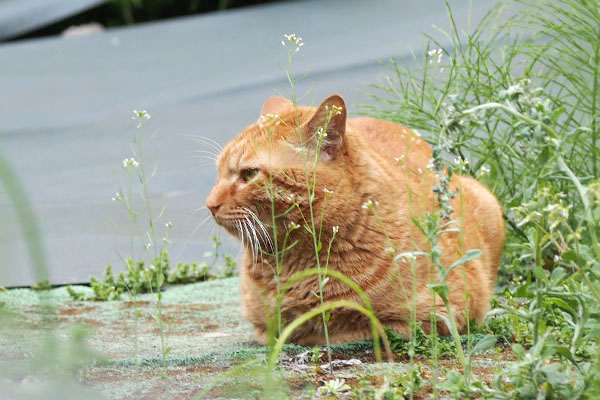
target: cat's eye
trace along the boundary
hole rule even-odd
[[[248,182],[258,175],[259,169],[255,168],[246,168],[248,169],[243,169],[240,174],[241,177],[243,181]]]

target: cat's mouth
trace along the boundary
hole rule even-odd
[[[223,227],[231,234],[239,238],[245,246],[249,248],[254,254],[258,254],[262,251],[267,251],[271,252],[274,248],[271,236],[263,223],[253,211],[247,208],[244,208],[238,211],[224,214],[219,214],[215,215],[215,220],[219,225]]]

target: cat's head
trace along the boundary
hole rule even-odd
[[[319,211],[325,197],[346,181],[348,173],[346,172],[344,139],[346,126],[346,107],[340,95],[332,95],[318,107],[297,107],[289,101],[279,97],[272,97],[264,103],[259,120],[247,128],[227,144],[217,159],[218,179],[206,201],[207,208],[211,211],[216,222],[233,234],[249,241],[264,245],[272,235],[273,215],[277,216],[276,222],[280,232],[290,228],[292,222],[301,225],[302,215],[309,212],[309,191],[314,192],[312,201],[313,211]],[[334,203],[328,203],[327,209]]]

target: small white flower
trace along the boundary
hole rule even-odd
[[[168,229],[171,229],[172,228],[172,224],[171,221],[167,221],[169,222],[165,223],[165,227]]]
[[[464,171],[468,170],[469,162],[467,159],[458,158],[454,158],[454,162],[460,170]]]
[[[136,120],[140,119],[144,119],[148,120],[152,117],[151,116],[146,110],[139,111],[137,110],[133,110],[133,114],[132,119]]]
[[[304,44],[301,37],[297,36],[295,35],[297,34],[284,34],[285,39],[291,44],[295,46],[294,48],[294,52],[298,52],[300,49]],[[283,40],[282,41],[282,45],[286,47],[287,47],[287,43]]]
[[[122,160],[122,164],[123,168],[127,168],[130,166],[136,168],[140,165],[139,164],[134,158],[124,158],[126,159]]]
[[[440,64],[442,60],[443,54],[443,50],[441,49],[432,49],[427,53],[430,58],[429,62],[430,66],[433,62],[433,60],[436,56],[437,58],[437,64]]]
[[[337,234],[339,230],[339,226],[333,226],[332,230],[333,232],[333,234]]]
[[[117,191],[114,197],[112,197],[112,201],[114,202],[123,200],[122,199],[121,194],[118,192]]]
[[[395,159],[396,162],[401,163],[403,162],[405,156],[403,155],[400,156],[396,158]]]
[[[477,176],[484,176],[489,174],[490,173],[490,169],[489,168],[485,166],[481,166],[478,172],[477,171]]]
[[[294,222],[291,222],[288,227],[288,228],[290,231],[298,229],[300,226]]]
[[[293,193],[289,195],[288,194],[287,199],[288,201],[293,202],[295,201],[295,195]]]
[[[139,111],[137,110],[133,110],[133,112],[132,119],[138,121],[137,127],[138,129],[141,127],[143,118],[144,119],[148,120],[152,117],[151,116],[146,110]]]
[[[162,239],[164,244],[168,244],[172,242],[168,239],[169,238],[164,237]]]
[[[427,166],[425,167],[429,170],[433,170],[434,168],[434,163],[432,157],[428,162]]]
[[[371,209],[379,205],[379,202],[377,201],[373,202],[373,201],[369,199],[364,203],[362,204],[362,208],[365,209]]]
[[[147,249],[153,246],[152,245],[149,241],[145,246],[144,244],[144,248]],[[153,266],[154,265],[150,266],[153,267]]]
[[[327,194],[332,194],[335,193],[331,190],[327,188],[323,188],[323,191]]]
[[[392,255],[395,253],[395,250],[393,246],[390,246],[385,249],[385,251],[386,253],[391,256]]]

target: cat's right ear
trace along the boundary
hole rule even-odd
[[[343,145],[346,126],[346,106],[344,101],[340,95],[334,94],[326,99],[317,109],[313,117],[305,124],[304,131],[305,139],[309,142],[314,142],[318,140],[317,135],[324,134],[321,144],[321,155],[327,160],[332,160],[337,157]],[[326,131],[322,132],[325,127]]]
[[[280,114],[284,111],[289,109],[293,106],[292,102],[284,98],[277,96],[272,96],[264,103],[261,112],[261,116],[265,116],[268,114]]]

